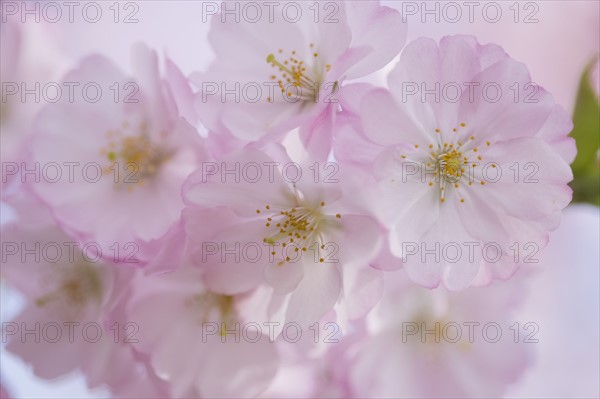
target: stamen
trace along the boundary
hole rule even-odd
[[[323,201],[319,201],[319,207],[309,206],[300,198],[296,199],[296,205],[288,210],[271,210],[270,206],[266,204],[265,208],[270,210],[265,227],[270,229],[275,222],[276,224],[276,230],[269,235],[263,238],[263,242],[273,245],[281,244],[282,248],[289,246],[293,246],[296,253],[305,252],[315,244],[324,249],[324,237],[322,236],[323,228],[333,217],[322,213],[321,208],[327,204]],[[290,261],[290,257],[283,250],[282,259],[278,264],[280,266]],[[338,213],[334,215],[336,219],[341,219],[342,215]],[[275,250],[271,253],[275,256]]]
[[[466,143],[461,140],[450,142],[443,141],[443,136],[440,134],[437,137],[438,144],[436,149],[434,144],[429,144],[427,153],[429,157],[429,161],[423,162],[431,174],[431,168],[433,168],[433,180],[439,183],[440,200],[443,204],[446,200],[447,185],[455,190],[460,190],[460,183],[464,175],[467,180],[468,186],[473,186],[473,180],[482,186],[486,183],[479,180],[474,177],[472,170],[464,167],[464,165],[469,165],[475,168],[479,164],[471,162],[470,158],[476,157],[479,162],[483,160],[478,147],[471,147],[473,141],[475,141],[475,135],[470,135]],[[426,182],[430,187],[434,186],[433,181]],[[459,124],[460,127],[467,127],[465,122]],[[465,202],[464,198],[458,197],[461,203]],[[400,159],[406,159],[406,156],[400,155]],[[435,129],[436,132],[441,134],[440,129]],[[490,146],[491,144],[488,140],[485,145]],[[414,148],[418,149],[420,147],[415,144]],[[452,131],[457,132],[456,127]],[[496,168],[495,163],[491,167]]]
[[[135,187],[131,183],[143,186],[146,180],[155,176],[158,172],[162,164],[171,159],[171,154],[153,143],[148,134],[146,124],[142,123],[139,127],[137,134],[125,134],[120,130],[113,130],[107,131],[106,136],[109,141],[106,147],[101,148],[100,152],[111,164],[103,168],[103,175],[114,175],[117,183],[127,183],[127,187],[130,191]],[[122,123],[123,129],[128,129],[130,125],[127,121]],[[122,171],[115,171],[115,167],[124,170],[124,173],[118,174]],[[114,165],[120,161],[123,165]],[[161,135],[166,135],[165,131]]]
[[[36,306],[43,307],[51,303],[55,303],[69,310],[79,311],[88,304],[94,301],[100,302],[103,294],[101,277],[95,267],[84,262],[80,264],[72,265],[63,270],[56,271],[56,275],[58,279],[55,289],[42,296],[38,297],[35,301]]]
[[[296,50],[291,51],[291,55],[286,58],[283,49],[279,49],[278,53],[284,56],[279,59],[272,53],[266,57],[266,62],[275,68],[279,68],[280,78],[275,74],[270,75],[270,79],[277,82],[282,93],[288,97],[293,97],[293,91],[289,90],[289,86],[295,87],[300,100],[307,101],[317,101],[318,97],[318,93],[325,74],[331,70],[332,64],[327,64],[323,65],[319,60],[319,52],[312,52],[311,62],[306,62],[298,57]],[[273,102],[273,98],[269,97],[267,102]],[[338,87],[335,83],[332,92]],[[314,44],[311,43],[309,47],[314,48]]]

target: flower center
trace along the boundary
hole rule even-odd
[[[226,335],[227,326],[236,323],[237,317],[233,304],[234,298],[232,296],[217,294],[210,292],[206,292],[204,293],[194,295],[186,300],[185,306],[192,309],[199,314],[198,323],[201,325],[210,322],[218,322],[220,325],[220,332],[221,336]]]
[[[127,187],[130,192],[133,188],[133,183],[143,186],[147,180],[155,176],[158,172],[161,166],[170,158],[170,154],[152,142],[147,131],[145,124],[141,124],[138,133],[125,135],[121,130],[111,131],[107,132],[108,143],[107,147],[102,148],[100,152],[111,164],[103,169],[103,175],[113,175],[115,178],[115,183],[128,183]],[[130,125],[124,122],[123,129],[129,129]]]
[[[278,54],[279,60],[273,52],[267,56],[266,61],[274,68],[278,69],[278,73],[270,74],[270,79],[277,82],[283,96],[290,98],[294,97],[306,101],[317,101],[319,90],[325,74],[330,71],[332,65],[328,64],[322,65],[319,58],[319,53],[314,51],[314,44],[310,43],[310,47],[311,57],[313,61],[311,65],[300,58],[295,50],[289,54],[285,54],[283,49],[278,49]],[[272,98],[268,96],[268,102],[273,102]]]
[[[459,133],[459,129],[466,128],[466,124],[461,122],[460,127],[451,129],[453,133],[448,137],[438,129],[435,129],[437,145],[430,144],[425,162],[414,161],[420,168],[425,181],[432,188],[438,187],[442,204],[446,199],[446,195],[450,186],[460,195],[465,183],[469,187],[476,185],[484,186],[486,182],[476,177],[475,171],[483,159],[480,153],[475,135],[466,136]],[[402,161],[407,160],[407,155],[401,154]],[[415,143],[414,148],[419,152],[419,145]],[[486,140],[485,144],[488,148],[492,144]],[[461,194],[460,202],[464,204],[465,200]],[[496,168],[496,164],[491,164],[491,168]],[[465,137],[464,141],[459,139],[460,136]]]
[[[324,234],[325,225],[334,217],[323,213],[321,209],[301,204],[301,201],[297,201],[297,205],[289,209],[275,210],[269,205],[265,205],[264,210],[257,209],[256,214],[267,214],[265,225],[267,232],[262,241],[273,246],[281,245],[284,254],[279,263],[280,266],[287,262],[290,262],[291,258],[288,254],[287,250],[292,250],[295,252],[306,252],[310,249],[316,250],[325,249],[326,244]],[[336,214],[334,219],[341,219],[341,214]],[[320,208],[326,206],[325,202],[320,202]],[[324,258],[319,257],[320,263],[324,262]],[[276,256],[276,251],[272,250],[271,254]]]
[[[411,327],[418,333],[408,335],[404,329],[402,331],[402,338],[404,343],[411,339],[414,344],[419,345],[425,350],[431,350],[439,353],[439,344],[450,343],[456,346],[457,349],[463,352],[467,352],[471,349],[471,345],[468,340],[461,337],[460,332],[460,328],[457,323],[451,321],[446,316],[436,317],[428,313],[424,314],[419,314],[415,315],[411,323]]]
[[[455,149],[451,150],[451,151],[442,153],[436,156],[432,155],[436,161],[436,169],[438,172],[446,181],[453,182],[459,181],[465,171],[463,164],[468,163],[468,159],[462,156],[462,152]]]
[[[36,299],[35,304],[39,307],[43,307],[53,302],[60,307],[67,309],[81,310],[87,305],[93,302],[100,303],[102,299],[103,293],[102,280],[96,266],[91,265],[84,261],[82,263],[67,267],[54,272],[51,278],[57,278],[55,285],[55,289]]]

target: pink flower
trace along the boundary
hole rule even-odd
[[[136,348],[148,357],[149,364],[159,377],[168,384],[170,397],[254,397],[267,387],[276,372],[278,360],[275,344],[269,341],[269,336],[262,334],[262,325],[252,318],[252,309],[244,308],[245,297],[224,295],[211,292],[202,285],[200,271],[192,268],[182,268],[174,272],[157,276],[141,277],[135,280],[133,287],[134,292],[127,306],[126,318],[139,327],[139,342],[135,344]]]
[[[121,311],[123,297],[128,296],[128,286],[134,273],[133,269],[119,268],[100,260],[83,245],[67,235],[53,223],[49,214],[39,203],[21,192],[10,200],[19,215],[35,214],[36,221],[29,220],[25,217],[3,228],[2,241],[3,255],[2,276],[22,293],[26,299],[25,307],[13,320],[3,323],[3,334],[8,340],[7,349],[32,366],[34,373],[40,378],[53,379],[77,370],[84,372],[88,387],[93,388],[105,385],[114,390],[120,390],[129,385],[131,380],[145,381],[148,392],[159,389],[159,385],[154,383],[150,374],[140,374],[141,362],[133,351],[130,341],[135,339],[136,326],[124,322],[117,316]]]
[[[108,60],[100,56],[90,56],[82,61],[80,67],[65,76],[65,82],[76,82],[82,85],[90,82],[100,88],[101,94],[97,102],[76,98],[74,102],[65,101],[47,107],[38,115],[35,125],[35,134],[30,144],[28,168],[38,167],[42,170],[50,165],[58,165],[60,177],[53,172],[50,178],[42,178],[30,185],[33,191],[50,209],[60,224],[83,239],[96,241],[105,249],[117,242],[122,246],[129,245],[128,257],[143,263],[148,261],[174,233],[183,207],[180,191],[185,178],[206,158],[201,139],[197,132],[182,116],[194,117],[186,103],[185,89],[176,78],[180,74],[171,62],[166,63],[169,82],[160,78],[156,54],[140,44],[134,48],[133,55],[135,78],[128,78]],[[96,98],[93,88],[88,96]]]
[[[461,292],[450,292],[441,287],[435,290],[427,290],[410,283],[403,271],[386,274],[386,289],[382,300],[367,317],[367,327],[364,332],[360,326],[356,334],[345,337],[341,344],[345,349],[335,348],[338,355],[330,358],[330,368],[341,386],[347,388],[346,397],[423,397],[427,398],[446,397],[501,397],[507,386],[520,378],[531,361],[532,344],[523,342],[524,337],[523,324],[516,330],[510,315],[523,298],[523,281],[497,282],[489,287],[472,288]]]
[[[566,136],[573,126],[566,112],[540,87],[532,83],[526,67],[507,56],[501,48],[493,44],[479,45],[473,37],[454,36],[441,39],[439,46],[430,39],[419,39],[406,46],[398,64],[387,79],[391,90],[359,88],[344,101],[347,106],[337,125],[339,139],[334,153],[341,162],[358,165],[370,171],[380,180],[379,192],[382,201],[378,215],[390,225],[390,249],[392,254],[402,259],[410,278],[424,287],[435,287],[441,282],[454,291],[474,283],[487,283],[493,278],[508,278],[518,266],[547,243],[549,231],[557,227],[561,210],[571,201],[571,191],[566,184],[573,178],[569,165],[575,154],[574,141]],[[360,90],[366,94],[361,98],[356,93]]]
[[[188,235],[194,243],[192,259],[205,270],[204,281],[210,290],[230,295],[249,291],[265,283],[273,289],[272,308],[283,312],[285,320],[305,326],[315,322],[337,304],[346,310],[342,312],[352,318],[363,314],[377,301],[381,278],[379,271],[367,267],[367,262],[377,253],[381,239],[381,227],[368,212],[357,193],[359,185],[364,183],[348,169],[340,172],[334,164],[308,163],[304,165],[292,163],[278,146],[271,149],[271,154],[248,148],[206,168],[191,178],[185,194],[185,200],[201,209],[185,215]],[[367,185],[361,185],[362,189],[369,191]]]
[[[246,142],[284,133],[301,126],[301,137],[304,144],[317,159],[326,160],[331,146],[331,130],[324,128],[332,119],[337,107],[336,92],[345,79],[356,79],[376,71],[384,66],[396,56],[404,44],[406,36],[406,26],[396,10],[380,6],[378,2],[348,2],[321,3],[282,2],[271,17],[265,8],[259,21],[239,18],[223,12],[213,16],[209,39],[216,54],[216,59],[206,73],[196,74],[192,79],[201,91],[198,97],[198,107],[202,121],[209,130]],[[234,4],[224,2],[222,7],[232,8]],[[231,92],[237,93],[235,100]]]
[[[277,342],[281,358],[277,374],[268,389],[261,394],[260,398],[323,398],[344,397],[346,393],[343,386],[334,377],[339,368],[333,370],[328,359],[335,359],[339,354],[337,349],[342,349],[346,346],[340,344],[343,335],[335,323],[322,320],[319,323],[304,331],[298,342],[292,343],[280,338]],[[353,337],[359,335],[353,333]]]

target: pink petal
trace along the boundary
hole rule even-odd
[[[399,107],[390,93],[384,89],[376,89],[365,96],[361,108],[365,135],[371,140],[376,143],[384,146],[402,143],[418,144],[423,146],[429,144],[432,139],[424,135],[421,130]]]
[[[204,169],[197,171],[191,179],[195,183],[188,186],[184,196],[188,202],[207,207],[228,206],[234,209],[238,214],[246,216],[257,216],[256,210],[264,210],[267,205],[276,209],[287,209],[288,201],[286,195],[289,191],[278,168],[282,166],[259,150],[248,149],[227,158],[221,162],[214,162],[202,164]]]
[[[304,269],[305,274],[302,281],[296,289],[292,292],[286,315],[286,322],[289,323],[293,322],[298,323],[301,327],[305,327],[319,320],[319,318],[333,308],[340,295],[342,282],[339,270],[335,264],[323,263],[307,263]]]
[[[406,40],[407,32],[407,25],[398,11],[388,7],[383,7],[376,3],[359,2],[359,3],[347,2],[346,6],[348,22],[352,29],[352,40],[351,47],[368,47],[371,51],[365,58],[350,68],[347,73],[349,78],[357,78],[376,71],[391,61],[401,50]]]
[[[281,261],[282,265],[277,262],[267,264],[264,270],[265,281],[274,288],[274,292],[277,294],[286,294],[291,292],[297,288],[304,276],[304,265],[302,261],[294,262],[285,262]],[[302,254],[305,256],[312,256],[307,254]],[[278,252],[282,250],[278,248]]]

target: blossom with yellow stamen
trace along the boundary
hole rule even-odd
[[[373,89],[364,95],[362,101],[351,116],[360,120],[344,128],[345,143],[336,156],[343,163],[358,163],[380,180],[379,195],[384,203],[381,211],[391,231],[391,253],[403,261],[410,277],[422,286],[435,287],[442,283],[452,290],[464,289],[478,279],[508,278],[516,269],[514,252],[519,243],[532,241],[540,249],[546,244],[549,232],[558,225],[561,211],[572,199],[568,182],[573,178],[569,165],[575,151],[574,142],[568,135],[569,122],[556,125],[553,121],[569,119],[568,114],[556,104],[547,92],[538,87],[534,101],[518,104],[512,96],[504,95],[496,101],[490,101],[485,88],[494,85],[506,94],[518,87],[522,91],[531,85],[529,74],[524,65],[512,59],[496,44],[480,45],[472,36],[444,37],[439,44],[429,39],[417,39],[404,49],[399,62],[388,77],[389,89]],[[464,91],[458,100],[432,95],[428,92],[451,83],[473,88]],[[406,82],[415,82],[417,86],[428,90],[427,95],[407,96],[403,90]],[[441,251],[456,245],[464,250],[455,257],[443,257]],[[493,257],[490,245],[496,250]]]

